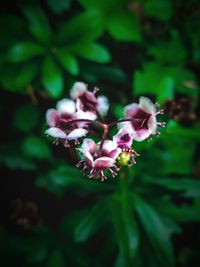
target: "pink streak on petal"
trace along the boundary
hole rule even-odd
[[[103,144],[102,149],[104,152],[104,153],[108,153],[113,150],[117,148],[117,144],[113,141],[109,140],[105,140]]]
[[[112,158],[106,157],[101,157],[97,159],[94,162],[94,168],[98,170],[104,170],[112,166],[113,166],[114,162],[115,162]]]
[[[142,141],[149,137],[151,133],[148,129],[141,129],[136,131],[135,131],[133,135],[133,139],[137,141]]]
[[[134,117],[140,110],[139,105],[135,103],[134,103],[127,105],[124,109],[124,113],[125,117],[130,118]]]
[[[48,109],[46,113],[46,119],[47,123],[50,127],[54,127],[59,123],[60,117],[59,119],[59,115],[57,111],[58,110],[52,109]]]
[[[118,149],[115,149],[110,152],[109,151],[108,157],[112,158],[112,159],[116,160],[120,153],[121,153],[121,149],[120,148],[116,148]]]

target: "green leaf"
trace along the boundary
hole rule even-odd
[[[44,60],[43,67],[42,78],[42,82],[47,91],[50,95],[50,96],[54,98],[58,98],[61,94],[63,90],[64,83],[62,74],[60,70],[56,65],[53,60],[49,57],[48,57]]]
[[[153,94],[157,96],[157,98],[162,100],[164,97],[168,98],[172,98],[173,92],[173,77],[169,76],[169,75],[163,67],[155,63],[147,63],[142,71],[136,71],[135,76],[133,82],[133,89],[135,94]]]
[[[1,82],[5,89],[9,90],[10,91],[19,91],[23,92],[32,81],[36,75],[38,71],[38,67],[36,64],[32,63],[27,64],[20,66],[17,64],[12,64],[12,66],[5,65],[0,75]]]
[[[133,213],[131,205],[130,197],[126,187],[127,185],[123,184],[127,181],[123,181],[124,177],[120,177],[120,179],[119,183],[121,188],[120,191],[122,191],[118,194],[113,195],[110,201],[110,206],[112,219],[115,231],[116,238],[119,246],[120,252],[122,256],[126,262],[126,266],[131,266],[135,256],[136,256],[139,242],[139,238],[138,233],[137,226],[135,222],[135,218],[133,215]]]
[[[166,21],[170,20],[173,14],[173,10],[172,1],[170,0],[146,0],[144,3],[144,9],[145,13],[151,17],[155,18],[162,21]]]
[[[65,262],[64,257],[61,252],[62,251],[57,250],[54,250],[50,255],[48,258],[47,267],[66,267],[66,263]]]
[[[200,182],[199,180],[189,179],[182,178],[182,179],[169,178],[155,179],[149,179],[149,178],[145,181],[151,183],[158,184],[168,189],[176,191],[180,191],[182,195],[186,197],[190,197],[195,198],[200,197]]]
[[[44,54],[45,50],[44,47],[43,47],[36,43],[27,41],[25,42],[17,43],[13,46],[12,46],[8,52],[7,59],[13,62],[21,62],[26,61],[37,56]]]
[[[58,197],[62,197],[65,193],[66,192],[71,190],[71,191],[75,190],[75,192],[88,192],[92,193],[103,192],[109,192],[113,190],[112,186],[107,184],[103,184],[99,181],[92,180],[88,181],[88,179],[84,178],[81,173],[76,167],[64,166],[61,165],[59,168],[51,170],[46,175],[44,174],[38,177],[36,184],[38,187],[42,187],[46,189],[50,192],[58,196]]]
[[[100,202],[93,206],[88,212],[79,222],[76,228],[75,227],[74,238],[75,242],[83,242],[87,240],[98,231],[100,227],[104,224],[105,224],[106,217],[105,212],[105,208],[107,204],[105,201],[100,201]]]
[[[158,98],[157,96],[157,100],[159,103],[163,103],[164,100],[169,99],[173,99],[174,95],[174,79],[171,77],[166,75],[160,82],[157,88],[157,90],[159,93]]]
[[[67,11],[70,7],[71,1],[73,0],[58,0],[60,1],[54,0],[47,0],[47,4],[51,9],[54,13],[59,14],[65,11]]]
[[[172,243],[170,239],[171,232],[160,217],[153,208],[137,195],[134,195],[133,199],[134,203],[133,204],[137,213],[139,217],[139,219],[147,236],[148,240],[154,251],[155,255],[154,255],[157,259],[161,267],[162,266],[167,266],[165,267],[173,266],[174,262],[173,251]]]
[[[72,17],[72,19],[63,24],[63,22],[60,27],[60,32],[59,30],[57,38],[61,43],[66,42],[72,46],[75,44],[80,44],[83,42],[90,42],[96,40],[101,35],[103,30],[103,26],[102,17],[98,14],[95,12],[88,11],[90,12],[84,12],[79,15]]]
[[[80,57],[96,62],[102,63],[106,63],[110,61],[111,59],[111,57],[107,49],[101,45],[97,44],[89,43],[87,44],[83,44],[75,46],[74,45],[74,50]]]
[[[164,216],[168,217],[178,222],[189,222],[200,221],[200,208],[196,205],[195,201],[193,204],[183,204],[175,205],[171,200],[167,199],[162,199],[164,200],[157,201],[154,203],[155,207],[158,211],[158,212]]]
[[[77,75],[79,72],[79,67],[78,63],[76,59],[73,55],[71,55],[67,48],[58,48],[56,52],[56,56],[59,61],[66,71],[73,75]]]
[[[108,30],[112,37],[120,41],[133,41],[137,42],[141,41],[141,37],[140,33],[139,24],[136,17],[131,13],[130,15],[127,11],[126,13],[120,10],[120,12],[112,12],[108,17],[108,22],[107,20],[108,26]]]
[[[51,39],[51,37],[52,33],[46,16],[42,10],[39,6],[30,6],[28,7],[23,7],[22,10],[24,14],[29,22],[29,27],[30,31],[35,38],[40,41],[44,43],[48,43]]]
[[[47,144],[41,138],[34,136],[29,136],[31,137],[27,137],[22,143],[22,150],[24,153],[26,155],[30,157],[31,157],[42,160],[43,159],[49,159],[51,156],[51,151]]]
[[[28,132],[32,130],[36,126],[39,121],[39,111],[37,107],[30,104],[25,104],[17,109],[14,115],[13,119],[13,123],[17,130],[24,132]],[[31,117],[31,121],[30,119]]]
[[[185,62],[187,54],[185,49],[180,39],[176,33],[175,37],[174,35],[171,40],[167,42],[162,42],[156,45],[149,48],[149,54],[153,55],[155,57],[156,61],[160,62],[162,64],[170,65],[174,66],[175,65],[182,64]],[[178,50],[178,54],[177,52]]]

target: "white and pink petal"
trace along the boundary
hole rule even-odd
[[[86,138],[83,142],[81,148],[83,151],[87,151],[91,153],[89,154],[94,154],[96,149],[96,145],[94,141],[92,139]]]
[[[56,107],[59,113],[62,114],[66,114],[70,115],[74,114],[76,110],[76,106],[74,101],[70,99],[64,99],[62,100],[57,102],[57,106]]]
[[[94,168],[100,171],[102,171],[111,167],[114,165],[115,161],[114,159],[107,157],[99,157],[101,158],[97,158],[94,162]]]
[[[59,115],[56,109],[48,109],[46,113],[46,120],[47,124],[51,127],[54,127],[59,123],[60,119]]]
[[[145,112],[151,114],[156,114],[156,108],[155,106],[149,98],[145,97],[141,96],[143,97],[140,97],[139,102],[139,107]]]
[[[79,128],[72,130],[67,136],[67,140],[75,140],[86,135],[88,132],[86,129],[80,128]]]
[[[103,96],[99,96],[97,99],[97,107],[96,107],[99,114],[103,116],[105,116],[107,114],[109,107],[109,102],[107,98],[108,97]]]
[[[87,85],[85,83],[81,82],[78,82],[74,83],[74,84],[70,92],[70,95],[72,99],[76,99],[80,96],[84,94],[83,93],[87,91]]]
[[[56,127],[52,127],[48,129],[47,129],[45,133],[50,136],[57,138],[66,139],[67,136],[65,132],[60,129]]]

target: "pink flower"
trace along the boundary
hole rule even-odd
[[[104,96],[100,96],[96,97],[95,95],[98,90],[96,87],[94,88],[93,92],[91,92],[87,90],[87,86],[85,83],[81,82],[76,82],[73,86],[71,90],[71,98],[75,100],[76,100],[77,109],[80,110],[90,112],[94,117],[94,115],[97,117],[99,113],[101,116],[105,116],[107,113],[109,107],[109,103],[107,98]]]
[[[91,116],[89,114],[82,111],[76,111],[76,105],[74,101],[69,99],[63,99],[57,103],[56,109],[51,109],[47,110],[46,115],[46,119],[47,123],[50,128],[46,130],[46,134],[56,138],[55,144],[56,143],[60,142],[59,141],[63,142],[65,146],[69,146],[67,140],[76,140],[81,137],[86,135],[88,131],[87,128],[87,124],[82,122],[78,123],[69,123],[70,121],[80,119],[91,119]]]
[[[91,139],[84,139],[84,141],[80,149],[79,149],[83,156],[83,159],[76,166],[82,168],[83,173],[88,175],[90,179],[91,178],[100,178],[102,182],[103,181],[108,178],[104,175],[104,171],[109,170],[111,173],[113,177],[117,175],[117,171],[119,170],[115,163],[117,158],[121,152],[121,149],[117,147],[116,143],[110,140],[105,140],[101,149],[99,144],[95,144],[95,142]]]
[[[119,127],[122,128],[128,129],[132,134],[133,139],[137,141],[142,141],[148,138],[152,135],[159,134],[157,130],[158,125],[159,126],[163,126],[166,124],[157,122],[156,116],[163,113],[163,111],[162,110],[158,111],[156,109],[156,105],[154,105],[151,101],[151,100],[146,97],[140,97],[139,102],[139,104],[134,103],[126,106],[124,110],[124,114],[126,119],[130,119],[130,121],[123,122],[119,123]]]

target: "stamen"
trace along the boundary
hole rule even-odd
[[[95,95],[99,90],[99,88],[98,87],[94,87],[93,92]]]
[[[150,135],[147,139],[148,142],[152,141],[152,137]]]
[[[64,147],[69,148],[70,146],[67,140],[65,141],[64,142]]]
[[[162,109],[160,109],[160,110],[156,112],[156,115],[160,114],[160,115],[164,114],[164,110]]]
[[[166,123],[164,122],[159,122],[156,124],[160,127],[165,127],[166,125]]]
[[[158,130],[156,133],[157,138],[158,137],[160,136],[160,132]]]

